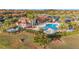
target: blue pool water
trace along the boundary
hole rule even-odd
[[[57,24],[46,24],[46,27],[45,25],[44,30],[48,30],[50,28],[53,30],[58,30],[57,26],[59,25]]]

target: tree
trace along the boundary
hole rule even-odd
[[[46,48],[49,41],[48,42],[48,38],[47,35],[42,31],[44,30],[39,30],[41,31],[36,32],[34,38],[34,42],[38,43],[42,48]]]

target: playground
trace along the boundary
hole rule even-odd
[[[79,16],[77,15],[65,14],[67,15],[53,15],[52,13],[52,15],[48,13],[49,14],[41,13],[43,14],[39,14],[41,12],[38,12],[38,14],[35,14],[33,12],[33,14],[30,12],[26,13],[23,14],[25,15],[22,14],[18,16],[18,15],[13,16],[6,14],[9,16],[5,17],[6,16],[0,17],[0,48],[5,48],[5,49],[9,48],[13,49],[11,48],[16,49],[66,49],[64,48],[68,49],[68,48],[72,49],[79,48],[78,41],[79,41],[78,36],[79,38]]]

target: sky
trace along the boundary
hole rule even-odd
[[[79,2],[78,4],[79,1],[77,0],[0,0],[0,9],[79,9]]]

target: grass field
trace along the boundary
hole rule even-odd
[[[3,48],[6,49],[10,48],[10,49],[14,48],[13,49],[17,48],[18,49],[22,49],[27,48],[28,49],[41,48],[40,46],[33,41],[33,34],[25,32],[17,33],[7,33],[3,32],[5,33],[0,33],[0,48],[3,49]],[[54,48],[59,49],[57,48],[62,49],[66,49],[64,48],[69,49],[70,49],[74,48],[72,49],[79,48],[79,34],[73,34],[75,35],[71,35],[65,36],[61,38],[62,42],[60,44],[60,42],[56,44],[57,43],[51,43],[51,41],[48,45],[48,49],[49,48],[56,49]],[[25,40],[25,42],[20,42],[22,41],[20,39],[24,38]]]
[[[17,34],[13,33],[0,33],[0,48],[32,48],[30,47],[29,47],[21,42],[20,39],[24,38],[25,40],[30,41],[28,40],[29,38],[31,42],[32,41],[31,38],[32,40],[32,35],[30,34],[29,36],[29,33],[25,33],[21,32],[22,33],[15,33]]]

